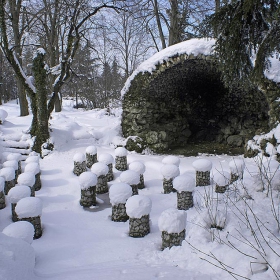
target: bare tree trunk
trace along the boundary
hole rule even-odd
[[[166,48],[166,44],[164,34],[162,28],[161,22],[160,20],[160,16],[158,8],[158,1],[156,0],[153,1],[154,11],[155,15],[158,28],[161,42],[162,44],[162,49],[165,49]]]
[[[28,104],[26,97],[25,89],[21,81],[17,78],[16,77],[17,83],[18,94],[20,109],[20,116],[25,116],[29,115]]]
[[[218,12],[221,6],[221,0],[215,0],[215,12]]]

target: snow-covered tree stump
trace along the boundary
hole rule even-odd
[[[129,170],[132,170],[138,173],[140,177],[140,180],[138,185],[137,186],[138,189],[144,189],[145,187],[144,178],[143,174],[145,171],[145,166],[142,162],[136,161],[135,161],[129,164]]]
[[[126,170],[121,173],[119,178],[121,182],[125,183],[131,186],[132,191],[132,195],[137,195],[138,193],[138,187],[140,180],[140,175],[136,172],[132,170]]]
[[[172,246],[181,246],[182,243],[185,238],[186,216],[186,212],[181,210],[171,208],[162,212],[162,213],[159,218],[158,223],[159,228],[162,233],[162,249],[174,247]]]
[[[36,197],[27,197],[18,201],[17,205],[15,208],[16,214],[17,214],[20,221],[27,221],[31,223],[33,225],[34,229],[34,234],[33,239],[37,239],[41,237],[42,235],[41,217],[42,211],[42,203],[40,199]]]
[[[89,168],[91,168],[93,164],[97,162],[97,148],[94,146],[88,146],[86,149],[86,166]]]
[[[14,187],[15,185],[15,172],[14,168],[10,167],[5,167],[0,170],[0,176],[4,178],[5,180],[4,194],[7,195],[10,189]]]
[[[108,166],[105,164],[101,162],[96,162],[98,163],[94,163],[91,168],[91,172],[92,172],[97,176],[96,193],[98,194],[107,193],[108,191],[108,186],[107,177],[106,177],[109,170]]]
[[[231,178],[230,183],[232,183],[239,179],[243,179],[243,174],[245,166],[245,164],[243,160],[239,159],[235,159],[229,162],[229,166],[231,173]]]
[[[96,204],[96,191],[97,177],[94,173],[90,172],[83,172],[79,177],[79,181],[81,190],[81,194],[80,205],[84,207],[88,207],[95,206]]]
[[[2,233],[8,236],[16,238],[19,238],[25,241],[30,244],[33,242],[34,230],[34,228],[32,224],[26,221],[19,221],[9,225],[3,229]]]
[[[6,206],[5,196],[4,192],[5,184],[5,179],[2,177],[0,177],[0,209],[4,209]]]
[[[25,185],[18,185],[18,184],[8,192],[8,200],[10,201],[11,205],[12,221],[14,222],[18,221],[18,217],[15,211],[15,208],[19,200],[26,197],[30,197],[31,193],[31,188]]]
[[[106,176],[107,177],[107,181],[109,182],[113,180],[114,180],[113,167],[113,165],[114,159],[112,155],[108,153],[103,153],[98,156],[98,161],[103,163],[107,165],[108,167],[108,172]]]
[[[30,172],[34,174],[35,178],[34,189],[35,191],[39,191],[41,188],[41,180],[40,175],[41,177],[40,167],[38,163],[34,162],[29,162],[25,167],[24,171],[26,172]]]
[[[218,193],[225,193],[230,183],[231,178],[231,174],[228,172],[221,170],[216,170],[213,174],[213,181],[215,184],[215,192]]]
[[[15,175],[15,180],[16,182],[19,174],[18,167],[18,161],[14,160],[8,160],[10,161],[5,161],[3,164],[4,169],[6,167],[12,167],[14,169]]]
[[[127,199],[131,197],[132,195],[132,191],[131,186],[125,183],[116,183],[111,186],[109,192],[110,203],[112,204],[112,213],[111,220],[117,222],[126,222],[129,218],[126,212],[126,206],[125,206]]]
[[[127,169],[127,150],[123,147],[119,147],[115,149],[115,168],[120,171],[126,171]]]
[[[129,217],[129,236],[134,237],[143,237],[150,233],[149,215],[151,210],[152,204],[151,200],[148,197],[140,195],[134,195],[127,200],[126,207],[127,213]]]
[[[174,192],[173,183],[173,179],[179,175],[180,173],[178,166],[173,164],[164,164],[161,168],[161,172],[163,176],[163,188],[164,194],[167,194],[172,192],[173,190]]]
[[[74,167],[73,172],[76,176],[78,176],[84,172],[88,171],[87,170],[86,161],[85,155],[82,153],[76,153],[73,158],[74,163]]]
[[[7,159],[8,161],[12,160],[16,160],[18,162],[18,166],[17,171],[18,169],[18,173],[19,175],[22,171],[21,167],[21,163],[22,155],[18,153],[10,153],[12,154],[8,154]]]
[[[177,193],[177,208],[180,210],[188,210],[188,209],[193,207],[194,204],[193,199],[193,194],[196,185],[193,177],[186,175],[176,177],[173,181],[173,187],[176,189]]]
[[[33,172],[23,172],[25,173],[21,173],[18,177],[18,184],[21,185],[25,185],[29,187],[31,191],[31,196],[34,197],[35,195],[35,180],[36,182],[35,176]]]
[[[164,157],[162,161],[163,164],[172,164],[177,166],[178,168],[180,164],[180,158],[176,157],[178,156],[169,155],[169,156]]]
[[[210,185],[210,172],[212,168],[212,162],[206,159],[200,159],[195,161],[194,161],[192,165],[196,171],[196,186],[206,186]]]

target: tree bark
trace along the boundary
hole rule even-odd
[[[165,49],[166,48],[166,44],[163,32],[161,23],[160,18],[158,7],[158,2],[159,1],[155,0],[153,2],[154,7],[154,11],[155,15],[158,28],[161,42],[162,46],[162,49]]]

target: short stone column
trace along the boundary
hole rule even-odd
[[[84,172],[88,171],[87,170],[86,162],[86,158],[84,154],[82,153],[76,153],[73,158],[74,163],[74,167],[73,172],[76,176],[78,176]]]
[[[107,176],[107,181],[109,182],[113,180],[114,180],[113,167],[114,159],[112,155],[108,153],[103,153],[98,156],[98,161],[103,163],[107,165],[108,167],[108,172],[106,176]]]
[[[83,172],[79,177],[79,182],[81,190],[81,194],[80,205],[84,207],[88,207],[95,206],[96,204],[96,192],[97,178],[96,174],[95,174],[91,172]]]
[[[36,182],[35,176],[33,172],[23,172],[25,173],[21,173],[18,177],[18,184],[21,185],[25,185],[29,187],[31,191],[31,196],[34,197],[35,195],[35,180]]]
[[[15,208],[16,213],[20,221],[27,221],[31,223],[33,225],[34,229],[34,234],[33,239],[37,239],[41,237],[42,235],[41,217],[42,211],[42,203],[40,199],[36,197],[27,197],[18,201],[18,202]]]
[[[34,230],[34,228],[32,224],[26,221],[19,221],[9,225],[3,229],[2,233],[10,237],[18,238],[23,240],[30,244],[33,242]]]
[[[180,158],[176,156],[171,155],[167,155],[169,156],[164,157],[162,161],[163,164],[172,164],[177,166],[178,168],[180,164]]]
[[[187,216],[185,211],[171,208],[162,212],[162,213],[159,218],[158,222],[159,230],[161,231],[162,235],[161,234],[162,240],[162,249],[169,248],[170,248],[174,246],[181,246],[182,243],[185,238],[186,218]]]
[[[210,185],[210,172],[212,168],[212,162],[206,159],[199,159],[195,161],[194,161],[192,165],[196,171],[196,186],[206,186]]]
[[[14,168],[10,167],[5,167],[0,170],[0,176],[4,178],[5,180],[4,194],[7,195],[10,189],[14,187],[15,185],[15,172]]]
[[[4,191],[5,185],[5,179],[2,177],[0,177],[0,209],[4,209],[6,207],[6,203]]]
[[[97,148],[94,146],[88,146],[86,149],[86,166],[89,168],[91,168],[93,164],[97,162]]]
[[[117,222],[126,222],[129,218],[126,212],[126,206],[125,206],[127,199],[131,197],[132,195],[132,191],[131,186],[125,183],[116,183],[111,186],[109,190],[109,194],[110,202],[112,206],[112,213],[111,220]]]
[[[126,171],[127,169],[127,150],[123,147],[119,147],[115,149],[115,168],[120,171]]]
[[[150,233],[149,215],[151,211],[152,205],[151,199],[146,196],[140,195],[134,195],[128,199],[126,203],[126,207],[127,213],[129,217],[129,236],[134,237],[143,237]]]
[[[12,154],[8,154],[7,159],[7,161],[14,160],[16,160],[18,162],[18,166],[17,171],[18,169],[18,173],[19,175],[22,171],[21,166],[22,155],[18,153],[10,153]]]
[[[140,175],[136,172],[132,170],[126,170],[121,173],[119,177],[120,181],[127,184],[131,186],[132,190],[132,195],[137,195],[138,193],[138,186],[140,182]]]
[[[10,161],[5,161],[3,164],[4,169],[6,167],[12,167],[14,169],[15,173],[15,182],[17,182],[18,174],[19,176],[18,165],[18,161],[14,160],[8,160]]]
[[[8,194],[8,199],[11,204],[12,221],[15,222],[19,220],[15,211],[15,208],[19,200],[23,199],[21,198],[30,197],[31,195],[31,190],[29,186],[16,184],[15,187],[10,190]]]
[[[161,168],[161,173],[163,176],[163,188],[164,194],[166,194],[170,193],[175,190],[173,187],[173,179],[179,175],[180,173],[178,166],[177,166],[173,164],[164,164]]]
[[[231,174],[229,172],[221,170],[215,170],[217,171],[213,172],[213,181],[215,185],[215,192],[218,193],[225,193],[230,183],[231,178]]]
[[[106,177],[109,170],[108,166],[105,164],[101,162],[96,162],[98,163],[94,163],[91,168],[91,172],[95,174],[97,176],[96,193],[98,194],[107,193],[108,191],[108,186],[107,177]]]
[[[144,178],[143,173],[144,173],[146,169],[144,164],[143,163],[138,161],[135,161],[129,164],[129,170],[132,170],[138,173],[140,177],[140,181],[138,185],[137,186],[138,189],[144,189],[145,187]]]
[[[173,186],[175,190],[176,188],[177,194],[177,208],[180,210],[188,210],[188,209],[193,207],[194,204],[193,199],[193,193],[196,187],[195,180],[194,178],[188,175],[183,175],[176,177],[173,181]]]
[[[35,191],[39,191],[41,188],[41,180],[40,175],[41,177],[40,167],[38,163],[34,162],[31,162],[26,165],[24,170],[25,172],[29,172],[34,173],[35,178],[34,189]]]
[[[235,159],[229,162],[229,166],[231,174],[231,178],[230,183],[232,183],[237,180],[239,179],[243,179],[243,174],[245,166],[245,164],[243,160],[241,159]]]
[[[40,167],[40,156],[36,153],[30,153],[28,157],[25,159],[25,163],[27,164],[32,163],[34,162],[39,164]]]

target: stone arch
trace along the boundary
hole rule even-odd
[[[266,130],[268,122],[268,107],[263,93],[255,87],[245,89],[233,84],[230,88],[226,87],[222,80],[215,60],[212,56],[200,54],[196,55],[189,55],[184,53],[170,57],[157,65],[152,72],[140,71],[132,80],[123,97],[122,131],[125,137],[134,136],[139,136],[148,147],[157,152],[163,152],[176,147],[183,147],[192,142],[214,142],[223,143],[232,147],[241,147],[249,139],[255,135],[257,130]]]

